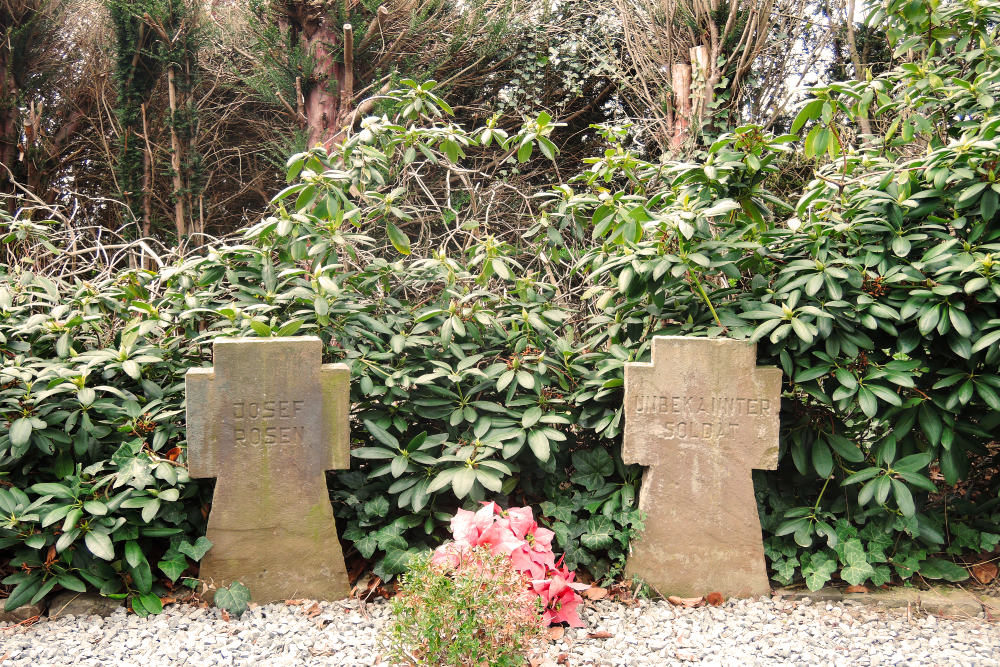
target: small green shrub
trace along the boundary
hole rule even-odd
[[[515,571],[508,556],[501,553],[492,555],[487,547],[462,551],[458,566],[432,564],[430,554],[421,554],[411,559],[409,569],[402,579],[402,586],[392,603],[393,619],[388,640],[390,660],[407,665],[519,667],[525,662],[525,654],[543,635],[543,625],[537,595],[528,592],[530,582],[526,575]]]

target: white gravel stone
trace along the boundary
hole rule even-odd
[[[540,647],[537,654],[570,666],[712,665],[745,667],[749,665],[960,665],[1000,667],[1000,626],[977,619],[957,620],[859,605],[763,599],[730,601],[721,607],[685,608],[644,600],[632,607],[609,601],[592,602],[580,613],[588,627],[567,631],[562,639]],[[0,667],[234,666],[364,666],[381,664],[381,637],[389,619],[389,606],[383,601],[367,604],[353,600],[296,605],[269,605],[249,610],[242,618],[225,621],[218,610],[172,605],[160,616],[141,619],[120,609],[107,618],[67,616],[27,626],[0,626]],[[589,638],[595,631],[613,634],[608,638]]]

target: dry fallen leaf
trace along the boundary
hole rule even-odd
[[[725,601],[724,597],[721,593],[717,592],[710,592],[706,597],[706,601],[708,605],[714,606],[718,606],[722,605]]]
[[[176,602],[176,598],[169,596],[160,597],[161,605],[165,606]]]
[[[998,567],[996,563],[990,562],[976,564],[970,568],[972,574],[979,583],[984,584],[988,584],[994,580],[998,574]]]
[[[229,622],[230,620],[230,615],[227,610],[223,609],[221,611],[221,615],[224,621]]]
[[[566,665],[569,667],[570,663],[569,661],[569,657],[567,653],[562,653],[557,656],[556,663],[560,665]]]
[[[555,667],[556,663],[545,657],[541,657],[539,658],[530,658],[529,663],[530,667]]]
[[[667,599],[670,603],[678,606],[691,607],[696,607],[704,601],[703,597],[682,598],[677,596],[669,596]]]
[[[548,628],[547,633],[546,633],[549,640],[556,641],[560,639],[564,636],[565,631],[562,626],[555,626]]]
[[[605,631],[595,631],[587,634],[587,639],[604,639],[611,638],[614,636],[612,633]]]
[[[597,586],[592,586],[592,587],[582,592],[582,596],[590,600],[598,600],[603,599],[608,596],[608,590]]]
[[[286,599],[285,604],[289,606],[296,606],[304,604],[305,600],[299,599]]]
[[[868,593],[869,589],[865,586],[861,585],[851,585],[846,588],[845,592],[849,594],[854,593]]]
[[[318,603],[314,603],[306,612],[308,617],[311,618],[321,613],[321,608]]]

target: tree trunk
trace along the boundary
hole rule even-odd
[[[847,35],[848,47],[854,71],[855,78],[859,81],[864,79],[864,68],[862,64],[857,46],[854,18],[855,9],[856,5],[855,0],[846,0],[845,15],[845,23]],[[858,115],[862,133],[866,135],[872,134],[871,126],[866,112]]]
[[[146,148],[144,152],[142,186],[143,190],[142,205],[142,234],[144,238],[150,238],[152,231],[152,201],[153,153],[149,138],[145,103],[141,107],[143,137]]]
[[[187,233],[184,196],[184,184],[183,175],[181,170],[183,147],[176,128],[177,119],[177,99],[174,67],[170,66],[168,70],[168,99],[171,121],[170,133],[171,139],[171,164],[174,193],[174,211],[175,225],[178,243],[183,243]]]
[[[691,79],[692,67],[688,64],[675,64],[671,65],[672,84],[674,99],[674,106],[675,112],[673,134],[671,141],[671,147],[678,150],[690,136],[691,113],[692,109],[691,100]]]
[[[0,45],[0,162],[13,173],[18,156],[19,133],[18,128],[18,108],[16,103],[17,91],[16,83],[10,69],[10,55],[5,45]],[[10,180],[11,174],[7,174],[5,170],[0,170],[0,195],[13,193],[14,189]]]
[[[334,55],[341,38],[338,28],[331,24],[325,11],[316,9],[307,3],[298,0],[286,3],[289,29],[297,33],[302,48],[311,56],[313,63],[311,80],[303,83],[303,104],[308,146],[328,145],[338,132],[341,118],[341,106],[340,87],[344,85],[344,66],[335,59]]]

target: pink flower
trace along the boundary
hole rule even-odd
[[[583,600],[576,592],[590,587],[585,584],[573,583],[574,574],[570,572],[557,570],[550,573],[550,578],[533,581],[532,588],[540,597],[544,606],[543,617],[543,623],[552,624],[567,621],[571,627],[583,627],[584,625],[577,612],[577,607]]]
[[[433,553],[430,563],[434,566],[446,569],[454,569],[458,567],[462,560],[464,548],[460,547],[454,543],[447,543],[439,546]]]
[[[481,534],[494,523],[495,503],[489,503],[475,513],[467,510],[458,509],[455,516],[451,520],[451,530],[456,543],[466,546],[478,546]]]
[[[529,591],[541,598],[544,610],[542,619],[548,624],[567,622],[576,627],[583,626],[576,609],[583,599],[574,591],[589,588],[584,584],[574,583],[575,574],[556,562],[552,549],[553,531],[538,526],[529,507],[511,508],[505,511],[492,502],[484,502],[482,508],[475,512],[459,509],[450,522],[455,542],[437,547],[432,558],[432,564],[450,569],[463,568],[470,550],[475,547],[489,547],[492,554],[507,554],[515,570],[529,575],[532,581]]]

